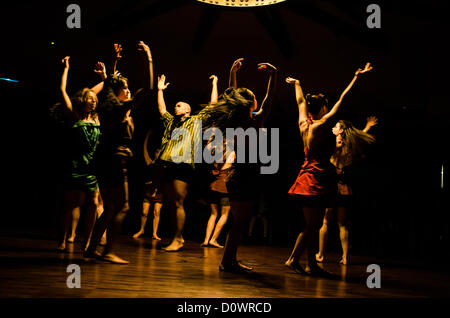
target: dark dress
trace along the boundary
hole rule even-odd
[[[77,121],[72,127],[70,133],[71,137],[71,150],[70,154],[71,160],[71,170],[68,185],[70,189],[92,192],[96,191],[98,187],[97,179],[93,162],[95,152],[99,141],[100,133],[100,126],[96,123],[81,121]]]

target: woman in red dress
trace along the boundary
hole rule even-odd
[[[324,124],[335,115],[341,104],[344,97],[355,83],[359,74],[369,72],[372,68],[368,62],[363,70],[357,69],[354,77],[330,111],[328,107],[328,102],[323,94],[313,95],[307,95],[305,100],[299,80],[287,77],[286,82],[295,86],[296,98],[299,111],[299,127],[304,147],[305,159],[295,182],[289,190],[289,194],[300,196],[305,223],[304,229],[299,235],[289,258],[285,263],[288,267],[301,274],[307,274],[317,276],[325,276],[329,274],[319,267],[315,258],[314,248],[327,204],[327,199],[332,192],[332,169],[329,169],[329,161],[330,155],[324,146],[324,137],[328,129]],[[299,263],[300,257],[305,249],[307,250],[307,260],[308,264],[305,271]]]

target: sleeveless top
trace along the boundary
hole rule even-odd
[[[331,169],[331,165],[326,159],[325,161],[326,156],[318,151],[316,152],[312,151],[305,146],[304,149],[305,158],[298,175],[294,183],[291,187],[288,193],[292,195],[296,194],[299,195],[325,195],[329,193],[330,184],[332,180]],[[312,123],[312,119],[308,117],[307,122],[307,131]],[[322,145],[326,148],[327,145]]]
[[[98,186],[94,170],[93,163],[94,155],[99,141],[100,133],[100,125],[96,123],[82,121],[78,121],[72,126],[71,133],[71,150],[70,154],[71,160],[71,177],[70,184],[72,188],[88,191],[95,191]]]

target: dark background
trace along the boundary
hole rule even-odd
[[[238,84],[253,90],[261,103],[265,90],[268,76],[257,69],[257,62],[269,62],[279,68],[279,79],[272,114],[266,126],[280,128],[280,168],[277,174],[264,177],[271,233],[268,243],[277,246],[292,246],[301,225],[301,206],[286,193],[296,177],[303,158],[303,148],[297,126],[297,110],[293,89],[283,81],[288,75],[300,79],[306,93],[325,93],[332,104],[352,78],[355,70],[370,60],[375,70],[360,77],[334,119],[350,119],[357,127],[364,128],[366,116],[377,115],[380,123],[371,131],[377,137],[377,145],[357,171],[356,206],[352,214],[351,235],[352,253],[396,258],[429,260],[432,255],[434,264],[448,260],[449,240],[448,160],[449,156],[448,135],[449,121],[447,19],[449,8],[448,1],[380,1],[382,29],[367,29],[366,22],[368,1],[309,1],[293,0],[263,8],[222,8],[192,1],[77,1],[81,8],[81,29],[68,29],[66,23],[68,2],[50,3],[23,1],[4,4],[0,14],[2,33],[0,77],[15,79],[20,83],[0,81],[3,117],[2,134],[3,189],[2,230],[11,233],[32,229],[53,236],[61,203],[61,180],[65,143],[61,127],[49,117],[48,108],[60,100],[59,83],[62,70],[61,59],[70,54],[69,95],[86,86],[92,86],[98,81],[92,70],[96,61],[103,61],[112,69],[113,43],[121,43],[124,49],[119,70],[129,78],[132,92],[139,88],[144,79],[143,61],[137,50],[137,42],[141,39],[151,47],[156,75],[165,74],[171,84],[165,92],[168,107],[181,100],[191,103],[194,112],[210,98],[210,74],[218,75],[220,92],[227,88],[229,67],[236,58],[245,57],[244,65],[238,75]],[[135,157],[130,174],[132,207],[123,227],[124,233],[130,234],[137,230],[142,196],[142,143],[146,132],[152,128],[157,134],[161,128],[154,94],[145,105],[135,111]],[[201,203],[201,184],[195,184],[186,203],[187,214],[185,238],[202,241],[209,209]],[[163,210],[160,232],[163,237],[169,237],[168,214]],[[330,247],[339,251],[336,225],[330,234]],[[445,187],[440,189],[441,166],[445,169]]]

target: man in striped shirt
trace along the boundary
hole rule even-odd
[[[176,214],[176,232],[172,242],[164,249],[167,251],[179,251],[183,246],[184,241],[182,235],[185,221],[184,200],[187,194],[189,184],[193,176],[196,159],[199,154],[201,159],[201,144],[202,140],[201,129],[201,121],[208,116],[208,106],[196,115],[190,116],[191,109],[188,103],[182,102],[178,102],[175,106],[173,115],[168,112],[165,104],[163,92],[170,83],[165,83],[165,76],[161,75],[158,79],[158,108],[164,124],[164,133],[162,138],[161,149],[157,161],[162,169],[162,188],[171,212]],[[213,88],[211,95],[211,105],[217,102],[218,95],[217,90],[217,76],[211,76]]]

